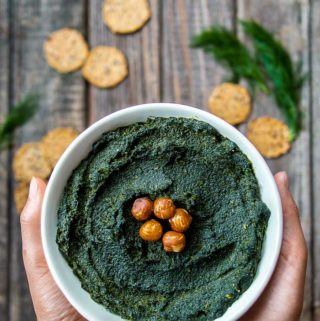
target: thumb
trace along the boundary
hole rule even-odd
[[[36,178],[32,178],[30,185],[28,200],[21,214],[20,218],[22,237],[23,258],[29,283],[30,282],[30,278],[39,277],[39,274],[45,274],[48,270],[42,247],[40,230],[41,212],[42,203],[46,185],[42,180]]]
[[[41,179],[33,178],[30,184],[29,197],[26,205],[21,214],[21,225],[23,254],[23,258],[31,295],[37,317],[37,320],[43,320],[47,321],[54,320],[82,320],[81,316],[77,313],[62,294],[54,282],[50,273],[45,259],[41,241],[40,225],[41,217],[41,209],[46,185]]]
[[[307,252],[305,239],[300,221],[299,212],[298,208],[289,190],[288,175],[284,172],[280,172],[275,175],[275,179],[277,184],[281,199],[283,211],[284,220],[283,243],[282,253],[286,256],[291,256],[295,261],[298,257],[304,260]]]

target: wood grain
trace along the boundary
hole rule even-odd
[[[130,35],[113,35],[102,22],[101,11],[103,1],[67,0],[0,0],[0,122],[7,112],[9,101],[9,87],[15,103],[31,90],[40,92],[41,109],[32,122],[18,132],[15,143],[15,150],[24,142],[38,139],[50,129],[59,126],[72,126],[81,130],[89,124],[114,111],[135,104],[160,101],[182,103],[207,110],[207,99],[213,87],[221,82],[226,75],[225,71],[199,49],[189,49],[191,36],[210,24],[222,24],[235,30],[235,18],[254,18],[276,34],[288,47],[295,59],[302,59],[305,72],[310,71],[310,78],[303,89],[301,105],[305,115],[303,131],[287,156],[267,162],[274,173],[283,169],[289,173],[291,189],[300,208],[303,227],[310,250],[310,259],[305,291],[305,301],[302,321],[320,321],[320,201],[317,194],[320,190],[320,148],[318,143],[320,139],[320,95],[318,89],[320,85],[320,2],[316,0],[268,0],[264,1],[244,0],[161,0],[150,0],[152,17],[142,30]],[[45,62],[42,53],[42,42],[51,31],[66,26],[75,27],[87,35],[90,46],[111,45],[120,48],[127,56],[130,71],[127,79],[114,89],[102,90],[85,83],[79,72],[63,76],[50,69]],[[14,187],[10,164],[11,154],[3,151],[0,155],[0,319],[6,321],[24,321],[35,320],[21,256],[21,244],[19,220],[11,203],[13,190],[8,191],[8,186]],[[266,114],[282,118],[271,98],[258,93],[251,118]],[[9,20],[13,22],[10,54],[8,40]],[[239,128],[245,132],[246,124]]]
[[[239,18],[244,19],[253,18],[265,26],[277,35],[287,47],[295,60],[302,59],[304,71],[308,71],[309,65],[309,54],[308,50],[309,40],[309,3],[307,0],[303,1],[285,1],[285,6],[282,1],[272,0],[261,2],[246,0],[240,0],[238,3],[238,14]],[[301,219],[306,239],[310,248],[311,245],[311,212],[310,149],[310,101],[309,88],[310,84],[307,82],[302,90],[301,108],[304,114],[304,127],[302,132],[293,145],[290,153],[276,160],[271,160],[267,162],[274,173],[284,170],[288,172],[290,183],[290,187],[300,210]],[[251,119],[264,114],[282,118],[273,101],[270,97],[266,97],[262,95],[258,95],[255,101],[254,111],[251,116]],[[306,321],[312,320],[311,305],[312,307],[312,277],[311,260],[308,267],[305,289],[305,297],[303,314],[301,320]]]
[[[312,226],[313,236],[313,243],[314,247],[310,254],[313,258],[313,281],[314,287],[313,296],[313,305],[314,321],[320,321],[320,232],[320,200],[319,196],[320,188],[320,147],[319,143],[320,139],[320,70],[320,36],[320,1],[313,1],[311,9],[311,37],[310,41],[311,49],[311,64],[312,68],[310,74],[312,81],[312,86],[311,90],[312,98],[312,130],[311,134],[312,142],[312,163],[313,169],[311,174],[313,186],[313,222]]]
[[[127,58],[129,66],[129,74],[128,78],[115,88],[111,89],[103,90],[90,86],[89,93],[90,115],[89,119],[91,123],[116,110],[133,105],[149,102],[155,102],[160,100],[160,90],[159,86],[160,80],[160,69],[161,59],[159,50],[160,40],[160,28],[159,19],[160,15],[161,1],[153,0],[150,3],[152,14],[152,19],[139,31],[133,34],[125,35],[116,35],[110,32],[103,22],[101,10],[103,1],[89,1],[89,40],[92,47],[99,45],[115,46],[124,52]]]
[[[15,146],[19,147],[22,143],[39,139],[51,128],[59,126],[72,126],[80,130],[84,128],[86,120],[85,103],[85,87],[84,82],[79,72],[66,75],[60,75],[48,67],[43,57],[42,48],[43,42],[51,31],[68,25],[85,32],[85,1],[72,0],[68,1],[58,0],[51,1],[41,0],[34,1],[26,0],[15,0],[9,2],[13,7],[14,30],[13,39],[14,43],[12,55],[14,69],[13,72],[14,100],[18,101],[26,93],[30,91],[36,91],[40,93],[40,99],[41,109],[31,122],[18,133]],[[30,298],[21,255],[21,243],[19,219],[13,206],[11,212],[10,289],[10,321],[34,320],[35,316]]]
[[[166,0],[163,1],[162,20],[162,41],[161,56],[162,60],[161,71],[162,78],[160,84],[162,93],[161,99],[166,102],[172,102],[185,104],[197,107],[203,109],[207,109],[207,101],[212,88],[220,82],[226,74],[225,71],[214,62],[211,56],[206,55],[199,49],[193,49],[189,48],[190,40],[193,35],[198,33],[204,28],[214,24],[221,24],[231,28],[233,27],[233,14],[234,10],[233,5],[234,1],[213,1],[203,0],[199,1],[183,0],[174,1]]]
[[[9,268],[8,262],[9,244],[9,236],[8,229],[9,225],[8,218],[8,214],[9,198],[7,186],[8,186],[8,152],[4,151],[0,151],[0,316],[3,321],[8,321],[8,284],[9,274],[8,276]],[[0,0],[0,103],[0,122],[2,122],[7,114],[9,101],[8,93],[9,73],[9,33],[8,4],[6,0]]]

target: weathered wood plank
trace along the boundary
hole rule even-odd
[[[239,0],[238,5],[238,14],[239,18],[244,19],[252,18],[261,23],[276,34],[286,45],[295,59],[302,59],[304,71],[308,71],[309,65],[309,56],[308,51],[309,37],[308,33],[309,13],[309,0],[297,1],[293,0],[287,1],[268,0],[270,1],[259,2],[248,0]],[[304,113],[304,129],[294,144],[290,153],[276,160],[268,161],[268,163],[274,173],[281,170],[287,171],[289,175],[291,189],[300,209],[300,213],[305,236],[310,248],[311,242],[311,206],[310,197],[311,193],[310,170],[310,108],[309,83],[305,84],[302,94],[301,107]],[[264,114],[282,118],[274,103],[271,98],[262,95],[258,95],[255,101],[254,111],[251,116],[251,119]],[[303,314],[301,320],[306,321],[312,320],[311,306],[312,304],[312,286],[311,263],[308,267],[305,291],[305,300]]]
[[[101,1],[89,1],[89,39],[92,46],[100,44],[114,45],[123,50],[129,60],[130,76],[115,89],[103,90],[89,86],[89,121],[92,122],[120,108],[139,103],[158,101],[170,101],[187,104],[206,109],[208,96],[213,86],[220,83],[226,73],[199,50],[188,49],[190,37],[204,27],[214,23],[220,23],[232,27],[233,23],[234,1],[208,0],[194,1],[190,0],[164,1],[150,0],[153,16],[150,22],[139,32],[126,36],[114,35],[106,28],[101,19]],[[14,50],[14,73],[15,101],[32,88],[40,89],[42,93],[41,100],[42,109],[33,122],[21,131],[16,142],[16,147],[26,141],[39,138],[50,128],[60,125],[71,125],[79,129],[85,127],[85,86],[79,73],[65,76],[61,76],[48,68],[42,57],[42,43],[45,37],[50,31],[65,25],[85,29],[85,1],[41,0],[14,0],[15,25]],[[308,63],[308,1],[289,0],[279,3],[275,0],[263,3],[259,2],[239,0],[239,17],[254,17],[279,34],[288,44],[295,57],[302,57],[306,70]],[[290,154],[278,160],[268,162],[273,171],[284,169],[289,172],[293,193],[298,201],[307,238],[310,242],[310,209],[309,140],[309,104],[308,85],[303,92],[302,106],[305,113],[305,129]],[[34,319],[20,253],[19,221],[11,209],[12,224],[11,233],[12,240],[10,264],[12,273],[10,281],[10,320],[30,320]],[[319,164],[320,153],[316,144],[320,135],[318,129],[320,122],[318,85],[320,81],[320,70],[314,67],[312,76],[313,80],[313,128],[314,164]],[[2,94],[7,81],[6,74],[1,70],[8,65],[3,63],[2,30],[6,20],[6,0],[0,0],[0,81],[1,117],[8,104],[1,104],[8,98]],[[320,13],[319,2],[315,2],[313,10],[313,66],[320,66],[319,56],[320,44],[317,38],[320,28],[317,17]],[[267,113],[276,116],[280,116],[271,100],[259,95],[256,100],[253,117]],[[0,189],[0,278],[2,279],[2,237],[5,233],[7,224],[2,208],[6,208],[7,197],[5,190]],[[315,261],[315,302],[315,320],[320,320],[319,302],[320,298],[320,263]],[[306,289],[306,299],[303,320],[311,320],[311,277],[309,268]],[[320,220],[315,218],[314,254],[319,260],[320,240],[316,233],[320,228]],[[8,175],[4,169],[6,156],[0,154],[0,181]],[[315,178],[313,182],[316,214],[320,209],[315,196],[320,184]],[[2,292],[3,282],[0,282],[0,314],[2,317]],[[320,167],[315,165],[313,177],[319,177]]]
[[[162,21],[162,45],[161,52],[162,64],[161,75],[162,73],[161,86],[162,94],[161,99],[166,102],[172,102],[185,104],[204,109],[207,108],[208,97],[213,87],[219,83],[226,74],[222,68],[212,61],[212,57],[206,55],[199,49],[193,49],[189,48],[190,40],[193,35],[198,33],[204,28],[214,24],[222,24],[228,27],[233,28],[233,23],[234,1],[226,1],[216,0],[212,1],[204,0],[198,1],[186,0],[179,0],[175,1],[163,0]]]
[[[60,75],[48,67],[43,57],[42,48],[43,42],[49,33],[54,30],[66,26],[73,27],[85,32],[85,1],[72,0],[68,1],[58,0],[47,1],[43,0],[12,0],[14,21],[14,49],[11,54],[14,68],[13,72],[14,100],[18,100],[26,93],[32,90],[38,91],[41,95],[40,101],[41,109],[31,122],[18,133],[15,146],[19,147],[23,142],[37,140],[51,128],[59,126],[72,126],[80,130],[84,128],[86,111],[85,110],[85,84],[79,72],[66,75]],[[10,283],[10,321],[35,320],[34,313],[30,298],[21,256],[21,242],[19,220],[12,206],[11,213],[11,238],[10,261],[11,270]]]
[[[9,235],[8,230],[9,225],[8,222],[8,210],[9,202],[7,189],[8,177],[8,152],[4,151],[0,152],[0,281],[0,314],[3,321],[8,321],[8,260],[9,244],[8,239]],[[8,7],[8,2],[5,0],[0,0],[0,122],[3,121],[7,113],[9,100],[8,93],[8,86],[9,78],[8,80],[9,58],[9,30]]]
[[[160,35],[159,12],[162,1],[151,0],[150,4],[152,12],[152,18],[141,30],[133,34],[125,35],[116,35],[111,33],[104,24],[101,16],[102,1],[89,1],[89,35],[90,43],[92,47],[99,45],[115,46],[122,50],[128,59],[129,69],[129,75],[127,79],[115,88],[102,90],[90,85],[89,106],[90,104],[90,123],[118,109],[132,105],[150,102],[155,102],[160,100],[160,69],[161,59],[159,49]]]
[[[311,12],[311,37],[310,41],[312,58],[311,63],[312,68],[310,72],[312,81],[312,132],[311,136],[312,146],[312,161],[313,169],[312,173],[313,193],[313,242],[314,248],[310,255],[313,255],[313,270],[314,290],[313,305],[314,321],[320,321],[320,232],[320,201],[319,197],[320,187],[320,148],[319,144],[320,138],[320,94],[319,90],[320,86],[320,36],[319,38],[320,30],[320,22],[319,18],[320,14],[320,1],[313,1],[310,12]]]

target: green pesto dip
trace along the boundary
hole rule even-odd
[[[61,251],[84,288],[94,300],[125,319],[140,320],[212,320],[224,314],[227,309],[250,285],[254,278],[261,255],[261,248],[270,212],[261,199],[258,183],[250,161],[233,142],[219,134],[212,126],[198,120],[181,118],[152,118],[143,123],[138,123],[105,133],[94,145],[90,153],[73,172],[65,188],[58,212],[58,228],[56,240]],[[172,198],[176,206],[187,209],[193,218],[190,229],[186,233],[187,245],[182,253],[165,253],[161,242],[145,242],[139,236],[139,229],[142,224],[131,217],[130,210],[134,200],[145,195],[153,200],[162,195]],[[169,228],[164,221],[164,229]]]

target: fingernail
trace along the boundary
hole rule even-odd
[[[30,184],[29,191],[29,198],[31,199],[35,199],[38,191],[38,183],[36,178],[34,177],[33,177]]]

